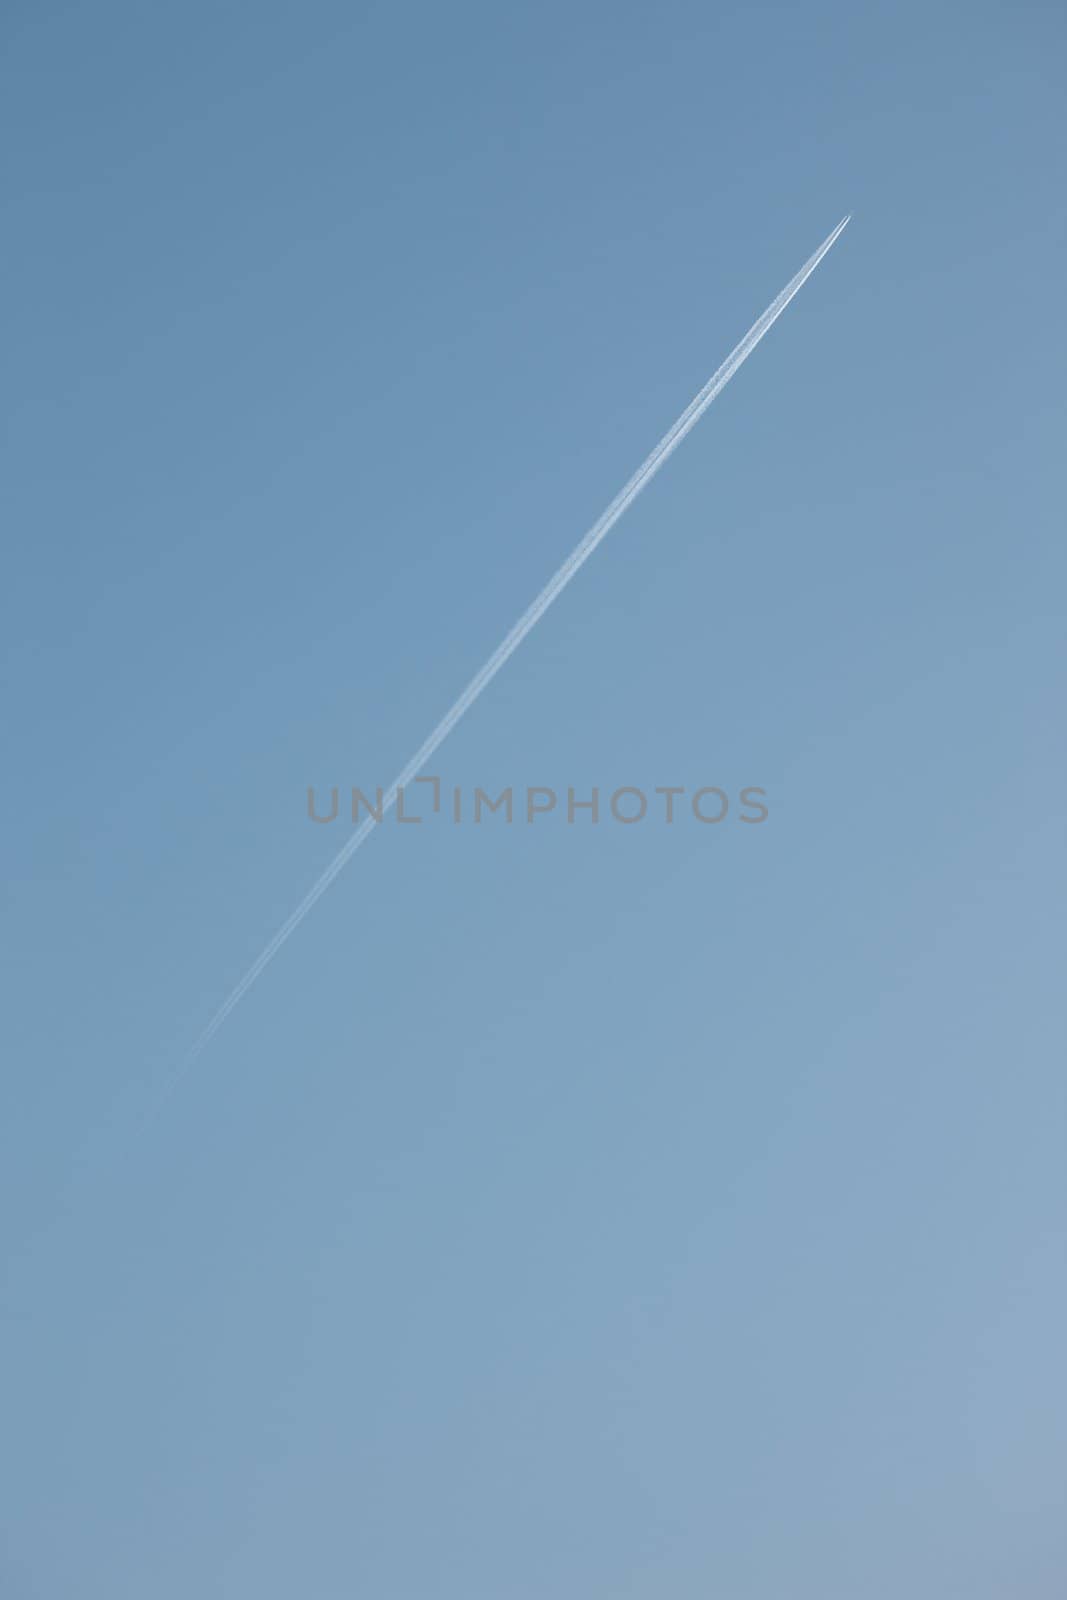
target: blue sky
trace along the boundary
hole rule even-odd
[[[1064,1578],[1063,1013],[1063,17],[1053,6],[703,7],[699,6],[17,6],[0,23],[6,208],[2,649],[5,733],[0,1253],[4,1350],[1,1572],[6,1594],[31,1597],[582,1597],[1054,1597]],[[578,538],[766,304],[847,210],[854,221],[797,301],[438,756],[447,785],[765,787],[768,824],[386,828],[370,841],[161,1110],[159,1092],[217,1006],[344,839],[306,820],[306,786],[386,784]]]

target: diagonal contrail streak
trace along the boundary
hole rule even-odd
[[[382,818],[393,808],[400,789],[413,780],[633,502],[699,420],[815,270],[850,220],[847,215],[766,309],[580,541],[384,793],[381,811]],[[254,983],[379,822],[369,814],[258,956],[213,1017],[184,1060],[183,1069],[197,1058]]]

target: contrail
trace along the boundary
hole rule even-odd
[[[381,818],[393,808],[399,791],[415,778],[643,489],[646,487],[762,339],[830,249],[850,219],[846,216],[767,308],[581,540],[417,750],[383,796]],[[376,816],[368,815],[251,965],[189,1051],[181,1070],[191,1065],[378,823]]]

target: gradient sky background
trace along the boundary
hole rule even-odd
[[[351,1600],[900,1600],[1054,1600],[1065,1584],[1063,936],[1063,740],[1064,15],[1055,5],[935,5],[31,5],[9,0],[0,23],[6,228],[3,654],[5,749],[0,1255],[4,1266],[0,1587],[14,1600]],[[161,1084],[344,836],[306,821],[306,785],[387,783],[576,540],[738,338],[846,210],[854,221],[808,287],[435,761],[449,784],[765,786],[767,826],[386,828],[359,856],[152,1122]]]

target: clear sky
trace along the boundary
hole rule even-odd
[[[1055,5],[341,4],[9,5],[0,21],[0,127],[5,173],[2,926],[0,1589],[14,1600],[708,1600],[1059,1600],[1065,1572],[1063,949],[1064,15]],[[373,837],[161,1108],[160,1089],[232,986],[349,833],[307,821],[306,786],[386,785],[581,534],[753,320],[847,210],[854,221],[799,298],[435,760],[446,785],[765,787],[767,823],[695,823],[387,827]]]

